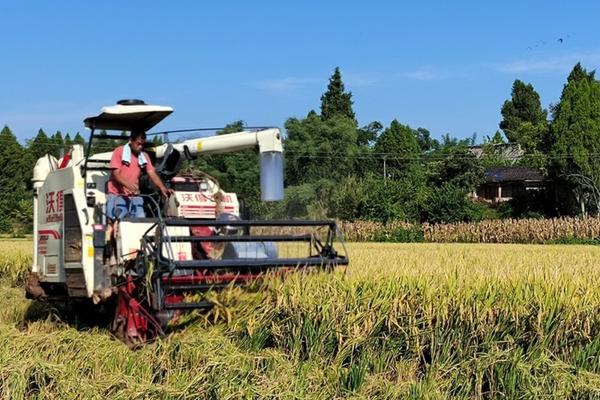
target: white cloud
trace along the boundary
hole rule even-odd
[[[577,62],[581,62],[585,68],[593,69],[600,64],[600,52],[589,52],[585,53],[571,53],[558,56],[543,58],[531,58],[519,60],[497,65],[495,70],[508,73],[533,73],[556,72],[569,72]]]
[[[325,88],[328,82],[327,78],[299,77],[287,77],[283,78],[279,78],[255,81],[247,84],[263,90],[282,92],[288,92],[307,87],[313,85],[318,84]],[[383,79],[381,75],[374,73],[346,73],[342,72],[342,79],[347,88],[351,90],[354,87],[361,87],[370,86],[379,82]]]
[[[438,79],[440,78],[439,74],[436,73],[431,71],[421,70],[415,70],[417,71],[410,72],[405,74],[405,77],[416,80],[431,80]]]
[[[282,91],[282,92],[294,90],[302,88],[320,81],[319,79],[307,77],[288,77],[284,78],[272,79],[252,82],[249,84],[261,89],[275,91]]]
[[[410,71],[388,74],[383,74],[375,72],[357,73],[346,73],[342,71],[342,78],[347,90],[359,87],[366,87],[376,85],[386,80],[395,79],[405,79],[421,81],[428,81],[464,77],[464,75],[431,67],[423,67]],[[323,78],[319,79],[311,77],[287,77],[253,81],[246,84],[264,90],[276,92],[290,92],[310,86],[315,85],[320,85],[324,91],[327,84],[327,79]]]
[[[342,78],[347,88],[348,87],[364,87],[373,85],[381,81],[382,77],[378,74],[372,73],[342,73]]]
[[[440,71],[429,67],[423,67],[412,71],[400,73],[398,75],[399,78],[414,80],[427,81],[431,80],[446,79],[451,75],[449,73]]]

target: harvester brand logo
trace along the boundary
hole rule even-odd
[[[46,222],[57,222],[62,220],[63,208],[63,191],[50,192],[46,193],[45,203],[46,205]]]
[[[178,197],[180,201],[186,203],[207,202],[214,202],[214,200],[207,196],[201,193],[177,193],[181,196]],[[232,201],[232,200],[230,195],[226,195],[223,202],[228,203]]]

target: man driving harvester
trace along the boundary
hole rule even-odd
[[[147,153],[143,152],[146,136],[143,130],[132,130],[127,144],[118,147],[113,151],[109,166],[112,172],[107,185],[107,195],[106,214],[109,220],[106,232],[106,242],[104,258],[110,260],[109,265],[117,265],[115,254],[116,246],[114,242],[118,221],[124,218],[145,218],[143,197],[139,196],[140,179],[144,170],[150,180],[159,190],[163,196],[167,197],[172,194],[174,190],[166,188],[156,171]],[[105,296],[110,295],[106,292]]]
[[[139,183],[143,170],[147,174],[150,180],[159,190],[164,197],[170,196],[174,192],[165,186],[156,172],[147,153],[142,150],[145,142],[146,136],[145,132],[140,130],[133,130],[127,144],[117,147],[113,152],[109,166],[112,171],[107,188],[108,195],[107,202],[107,216],[112,220],[119,220],[126,217],[135,218],[145,218],[143,199],[139,195]]]

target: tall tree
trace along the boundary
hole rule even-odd
[[[378,137],[383,129],[383,125],[377,121],[373,121],[367,125],[357,130],[357,142],[358,146],[367,147],[371,147],[376,141]]]
[[[319,117],[315,112],[310,112],[305,119],[290,118],[285,124],[287,135],[285,142],[286,160],[286,180],[289,185],[296,185],[313,182],[323,179],[337,181],[353,173],[355,158],[358,149],[357,142],[357,130],[354,120],[339,116],[324,120]]]
[[[554,116],[550,130],[550,147],[551,165],[550,172],[555,179],[564,182],[570,182],[581,214],[586,215],[591,205],[596,214],[600,213],[600,138],[600,82],[596,81],[594,71],[588,72],[578,63],[571,72],[563,89],[560,101],[554,108]]]
[[[61,157],[61,156],[64,151],[64,140],[61,132],[57,131],[51,138],[52,145],[51,154],[57,158]]]
[[[27,199],[26,182],[29,175],[28,167],[29,161],[25,155],[25,151],[9,128],[6,125],[0,132],[0,160],[0,188],[0,231],[7,232],[15,230],[15,212],[21,208],[19,202],[23,199]]]
[[[539,95],[535,90],[531,84],[527,84],[517,79],[513,84],[511,95],[511,99],[505,101],[501,109],[501,113],[503,118],[499,125],[504,132],[510,143],[517,143],[527,152],[542,151],[544,142],[548,131],[547,111],[542,108]]]
[[[398,178],[406,171],[409,166],[414,165],[419,158],[421,151],[419,144],[412,130],[408,125],[404,125],[394,119],[389,126],[378,138],[374,148],[375,153],[385,162],[385,170],[386,177],[394,178]]]
[[[29,154],[30,160],[33,164],[32,163],[32,167],[39,158],[47,154],[52,152],[53,148],[53,143],[51,140],[41,128],[34,139],[28,141],[27,151]]]
[[[422,152],[427,152],[439,148],[439,143],[436,139],[432,138],[429,130],[420,127],[415,130],[414,133],[420,148]]]
[[[53,149],[53,144],[52,139],[48,137],[44,131],[40,129],[34,139],[28,140],[26,149],[24,149],[25,162],[26,187],[31,190],[32,186],[31,179],[33,175],[33,169],[38,159],[48,154],[51,154]]]
[[[67,133],[64,138],[64,141],[65,151],[69,151],[68,150],[73,143],[74,143],[72,139],[71,138],[69,133]]]
[[[85,139],[81,136],[79,132],[78,131],[73,139],[73,143],[77,144],[81,144],[81,145],[85,144]]]
[[[374,121],[357,130],[357,145],[358,149],[357,160],[355,164],[355,174],[358,176],[363,177],[370,173],[378,171],[378,161],[374,153],[373,147],[382,131],[383,131],[383,126],[379,121]]]
[[[352,108],[353,105],[351,92],[346,92],[339,67],[336,67],[333,74],[330,78],[327,90],[321,97],[321,117],[325,120],[340,116],[349,118],[353,120],[355,119],[355,114]]]

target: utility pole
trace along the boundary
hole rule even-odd
[[[384,155],[383,158],[383,174],[384,180],[387,180],[387,172],[386,157],[388,156]]]

